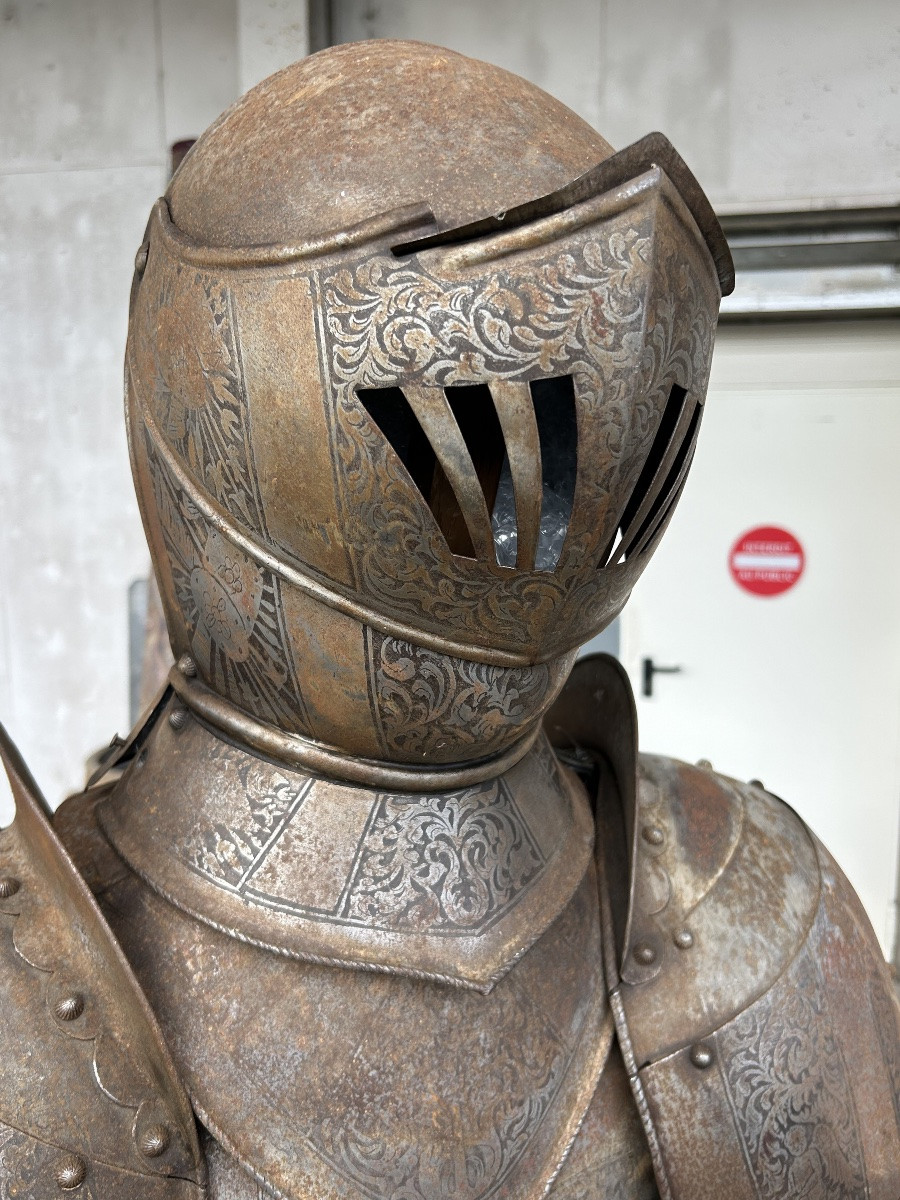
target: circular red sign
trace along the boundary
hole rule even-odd
[[[734,543],[729,556],[729,566],[732,577],[742,588],[756,595],[771,596],[785,592],[795,585],[804,571],[805,557],[801,542],[792,534],[783,528],[772,526],[760,526],[747,531]]]

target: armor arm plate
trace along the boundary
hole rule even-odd
[[[855,894],[832,859],[791,809],[759,786],[745,785],[669,759],[642,758],[636,817],[637,856],[630,933],[612,1002],[631,1080],[652,1148],[662,1197],[718,1200],[726,1184],[731,1200],[796,1197],[895,1200],[900,1193],[900,1049],[896,1001],[878,943]]]
[[[205,1193],[205,1169],[192,1112],[148,1005],[82,878],[51,828],[45,805],[17,752],[0,725],[0,751],[16,804],[16,821],[0,833],[0,986],[3,1008],[0,1047],[0,1194],[42,1200],[67,1192],[96,1200],[127,1200],[139,1195],[146,1200],[199,1200]]]

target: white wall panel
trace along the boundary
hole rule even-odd
[[[156,4],[99,0],[5,0],[0,17],[0,171],[57,170],[64,166],[97,166],[121,164],[126,156],[131,163],[162,162],[161,122],[162,114],[158,89],[157,14]]]
[[[309,49],[309,31],[308,8],[306,0],[237,0],[238,31],[237,38],[239,65],[239,91],[243,93],[265,77],[305,56]]]
[[[851,6],[823,0],[761,0],[752,4],[734,0],[569,0],[550,5],[538,0],[383,0],[334,0],[334,37],[340,41],[376,36],[407,37],[436,42],[514,70],[562,99],[619,148],[658,128],[672,139],[721,211],[888,204],[900,199],[900,7],[895,0],[866,0]]]
[[[3,718],[53,803],[82,781],[85,756],[127,725],[127,589],[129,581],[146,570],[147,556],[130,482],[122,415],[122,365],[131,268],[151,200],[161,187],[160,169],[143,167],[0,176],[0,330],[0,497],[5,638],[0,645],[1,678],[5,677]]]

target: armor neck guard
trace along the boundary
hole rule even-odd
[[[439,790],[400,791],[349,783],[263,758],[257,752],[225,738],[185,708],[177,697],[168,697],[136,740],[131,764],[98,812],[101,825],[117,851],[157,893],[186,913],[235,938],[296,959],[436,979],[487,993],[562,912],[584,877],[591,858],[593,825],[586,795],[578,780],[558,763],[542,733],[517,764],[491,778]]]

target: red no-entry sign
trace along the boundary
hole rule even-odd
[[[794,535],[783,528],[772,526],[761,526],[747,531],[734,543],[729,556],[729,567],[732,576],[739,586],[756,595],[771,596],[785,592],[798,581],[803,572],[805,559],[802,545]]]

